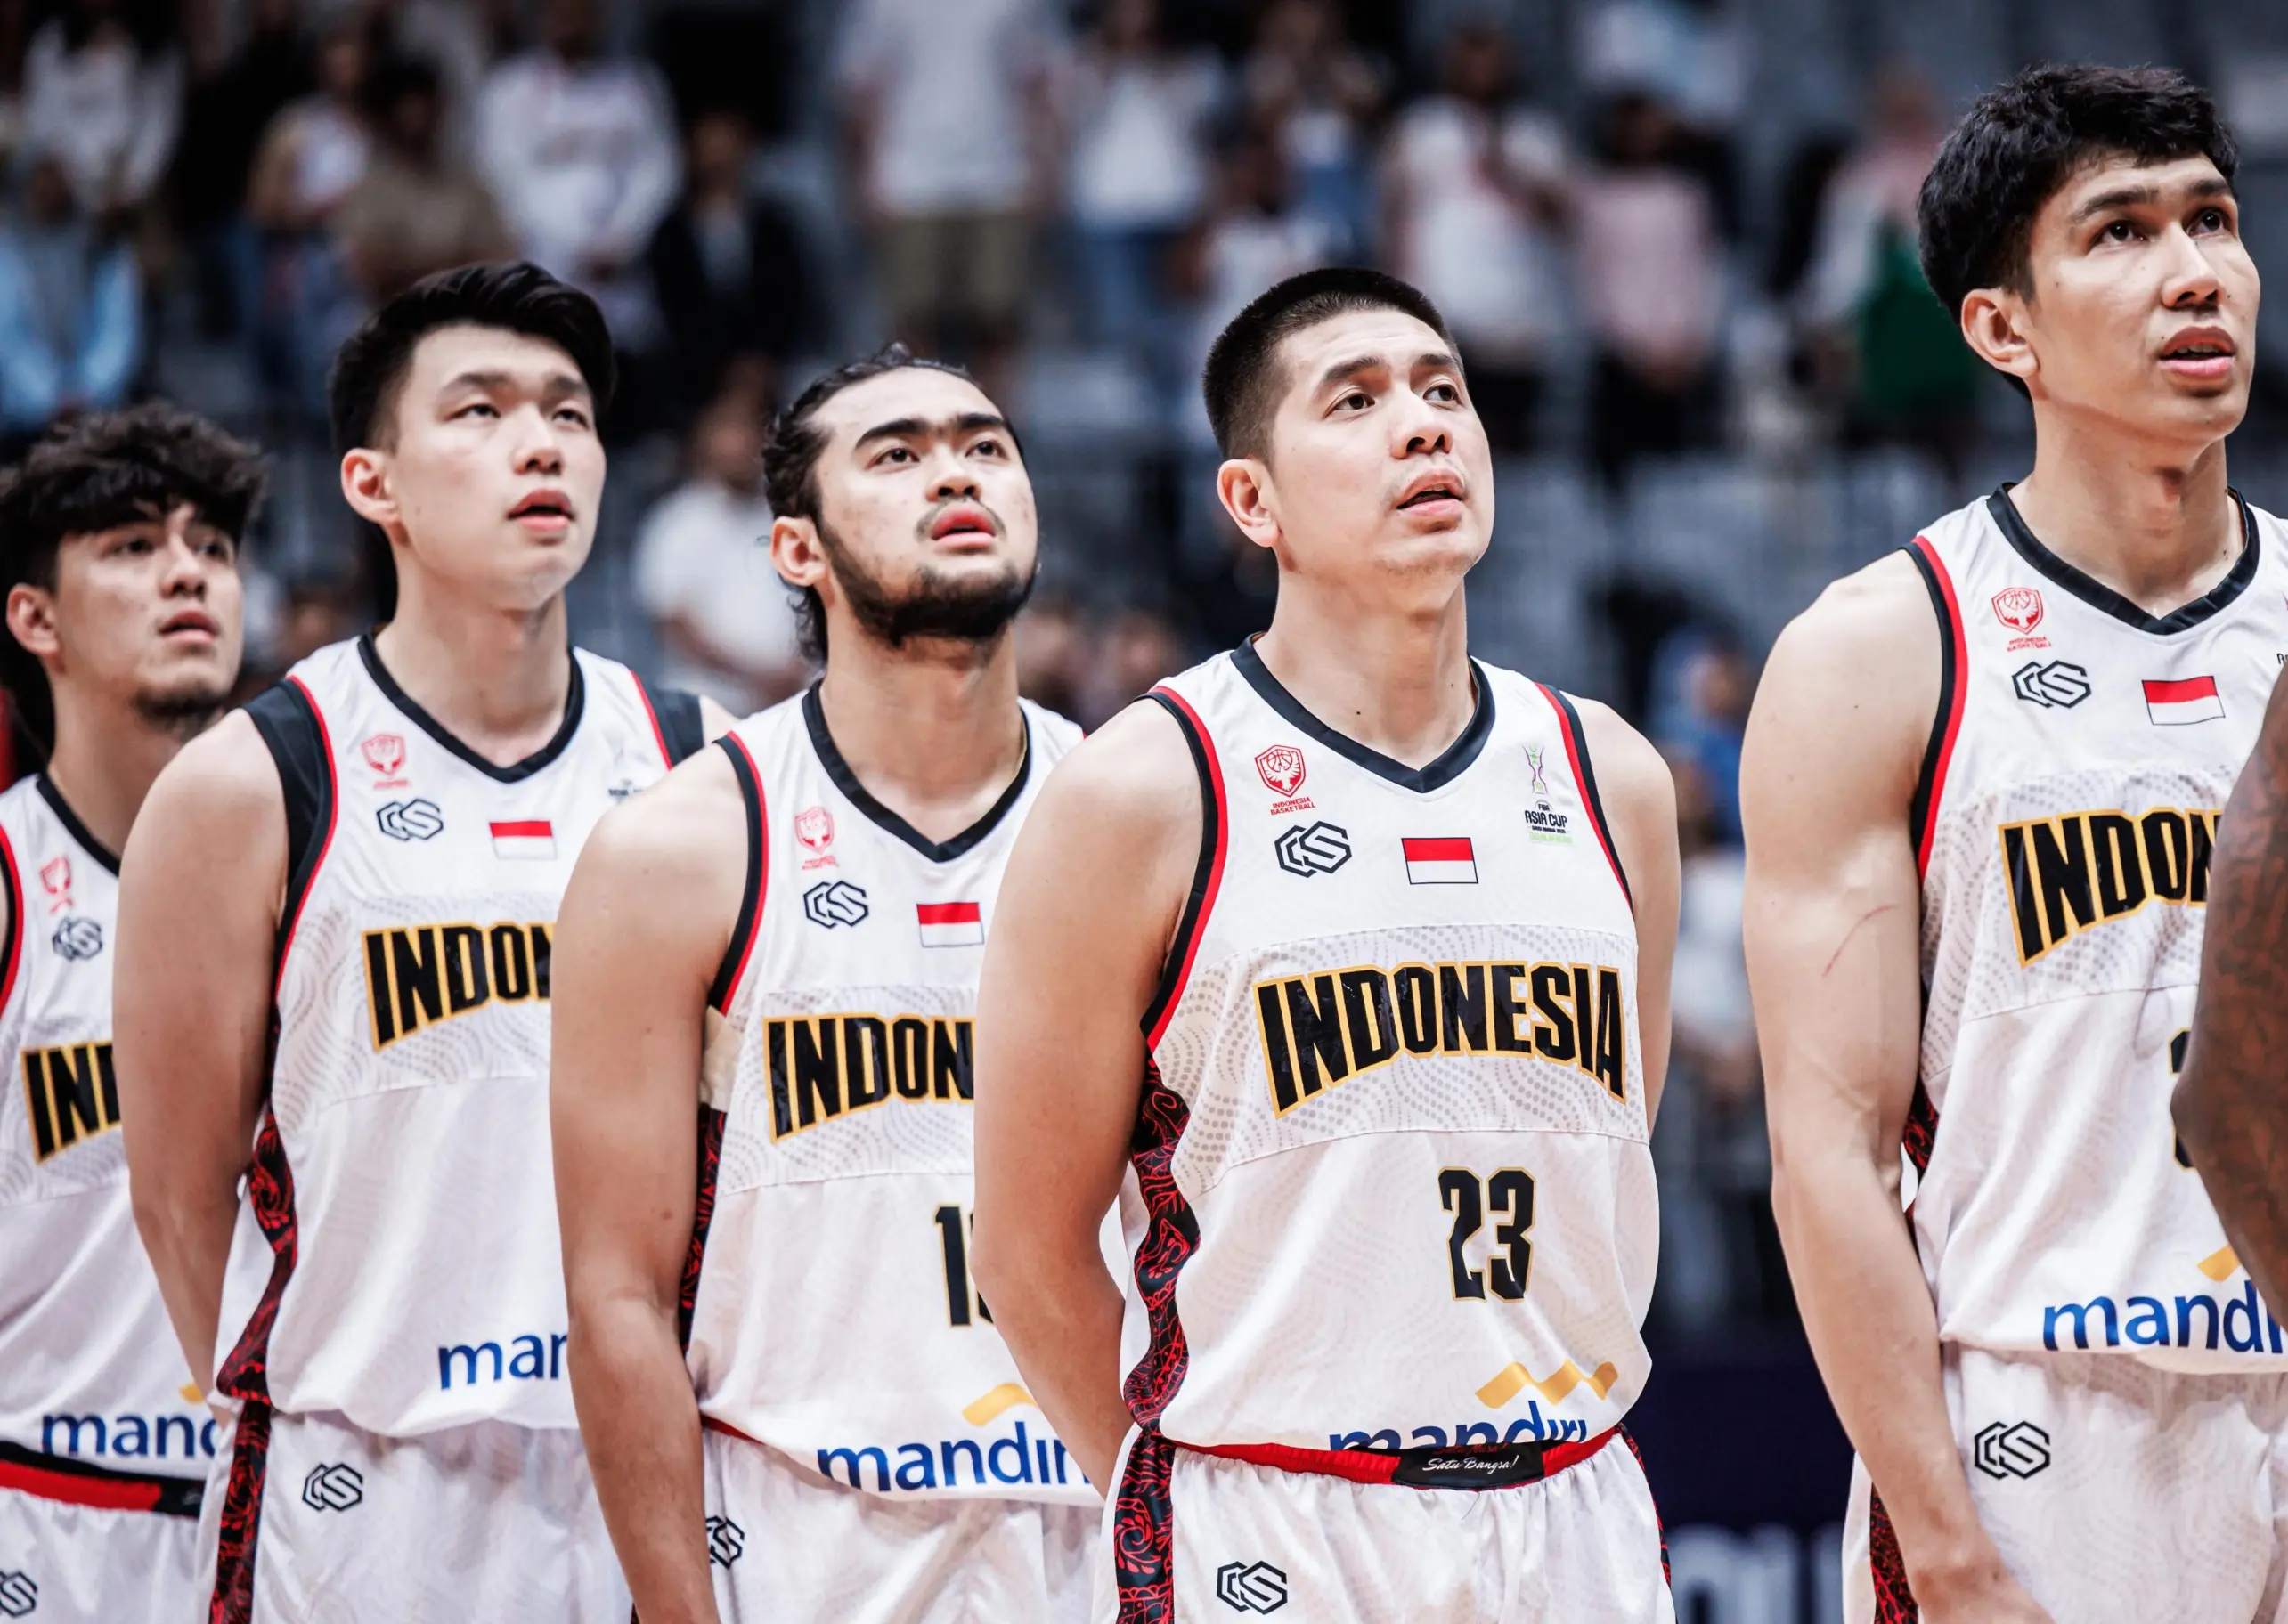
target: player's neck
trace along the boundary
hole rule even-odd
[[[1290,574],[1282,577],[1272,626],[1255,644],[1256,652],[1276,679],[1313,715],[1339,732],[1409,767],[1425,766],[1443,753],[1467,727],[1478,704],[1468,655],[1464,597],[1459,581],[1444,605],[1411,613],[1386,605],[1369,607],[1352,598],[1332,604],[1310,585]]]
[[[506,610],[456,600],[444,583],[427,583],[406,571],[401,576],[398,613],[374,638],[381,662],[398,686],[446,730],[480,756],[500,766],[513,765],[545,747],[563,723],[572,675],[565,605],[560,592],[537,610]]]
[[[2165,614],[2210,591],[2230,569],[2243,545],[2240,516],[2227,487],[2224,442],[2215,441],[2194,453],[2142,451],[2114,436],[2081,434],[2067,429],[2038,434],[2034,471],[2009,494],[2031,531],[2049,550],[2153,614]]]
[[[131,706],[59,686],[55,693],[55,744],[45,767],[48,777],[89,834],[114,857],[120,854],[151,784],[201,724],[155,722]]]
[[[873,796],[932,840],[944,841],[970,828],[997,801],[1024,762],[1024,731],[1020,717],[1014,640],[1006,632],[984,656],[961,647],[938,653],[911,643],[897,652],[839,626],[833,630],[820,699],[829,734],[849,768]]]

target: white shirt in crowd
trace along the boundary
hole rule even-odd
[[[68,46],[61,21],[51,21],[33,36],[24,64],[22,142],[27,150],[56,155],[63,165],[81,207],[94,212],[115,202],[134,205],[147,197],[168,165],[179,134],[183,85],[181,58],[172,51],[147,60],[129,43],[92,43],[75,52]]]
[[[1523,199],[1487,168],[1490,156],[1516,184],[1555,189],[1565,181],[1566,155],[1561,135],[1553,122],[1526,108],[1509,109],[1496,120],[1482,108],[1443,95],[1417,103],[1400,121],[1389,145],[1391,174],[1401,202],[1398,239],[1403,247],[1399,273],[1433,299],[1472,358],[1518,361],[1536,353],[1558,332],[1563,297],[1551,243]]]
[[[1576,285],[1589,327],[1602,344],[1625,360],[1647,367],[1698,366],[1714,353],[1722,311],[1721,261],[1713,211],[1706,189],[1696,178],[1673,168],[1608,169],[1591,177],[1574,195],[1574,218],[1577,253]]]
[[[788,589],[771,564],[768,544],[773,514],[761,493],[744,494],[712,479],[695,478],[664,498],[646,517],[635,555],[635,585],[643,608],[655,620],[683,617],[710,643],[753,670],[792,662],[798,654],[797,630]],[[739,677],[686,658],[671,648],[663,650],[662,680],[708,696],[741,717],[760,707],[765,697]]]
[[[476,162],[527,257],[595,295],[618,341],[640,345],[656,320],[641,258],[656,227],[675,201],[681,179],[680,156],[668,95],[656,73],[646,65],[605,58],[571,65],[550,51],[535,49],[499,65],[485,80],[476,113]],[[602,280],[587,275],[585,262],[598,255],[616,260],[627,269]]]
[[[1176,229],[1194,219],[1207,196],[1207,127],[1223,95],[1223,74],[1212,53],[1128,55],[1110,61],[1089,55],[1079,62],[1067,102],[1080,116],[1072,142],[1070,188],[1072,211],[1079,224],[1099,230]]]
[[[845,93],[870,105],[877,119],[867,184],[876,204],[893,215],[911,216],[957,212],[1011,212],[1024,206],[1030,175],[1025,106],[1028,85],[1052,67],[1055,43],[1053,24],[1039,0],[851,0],[836,75]]]

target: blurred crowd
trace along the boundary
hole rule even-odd
[[[1378,263],[1422,287],[1450,317],[1498,455],[1568,460],[1616,504],[1644,466],[1725,447],[1902,446],[1959,479],[1983,386],[1917,268],[1913,203],[1944,120],[1931,86],[1903,68],[1875,74],[1854,128],[1822,127],[1759,186],[1746,178],[1754,53],[1734,8],[1709,0],[1581,0],[1557,35],[1520,23],[1549,5],[1276,0],[796,0],[747,5],[607,5],[604,0],[0,0],[0,455],[59,414],[164,390],[307,462],[268,519],[260,646],[269,671],[387,605],[387,572],[330,501],[322,383],[333,348],[373,304],[431,271],[476,258],[528,256],[596,295],[623,352],[602,619],[665,677],[746,710],[808,680],[786,597],[758,544],[769,527],[756,458],[768,414],[824,359],[894,337],[972,365],[1038,445],[1041,477],[1117,452],[1130,477],[1126,561],[1078,547],[1095,576],[1051,576],[1022,623],[1027,690],[1093,726],[1164,673],[1262,624],[1271,581],[1201,497],[1214,458],[1194,381],[1213,333],[1271,281],[1324,262]],[[1790,1314],[1768,1213],[1759,1078],[1739,956],[1738,735],[1754,682],[1754,649],[1723,616],[1691,607],[1632,618],[1625,591],[1608,600],[1623,646],[1616,694],[1676,765],[1687,869],[1676,1072],[1660,1141],[1671,1208],[1660,1317],[1673,1330],[1780,1323]]]

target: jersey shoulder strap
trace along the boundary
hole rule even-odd
[[[631,670],[628,673],[651,714],[670,769],[696,754],[707,743],[699,697],[692,692],[664,686],[655,689]]]
[[[279,923],[279,942],[281,953],[331,837],[335,818],[336,794],[331,746],[324,719],[307,687],[290,673],[248,702],[245,709],[277,766],[283,794],[289,840],[288,888]]]

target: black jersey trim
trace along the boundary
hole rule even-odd
[[[767,826],[764,794],[753,758],[736,733],[727,733],[716,741],[731,765],[741,795],[746,824],[746,870],[740,907],[732,933],[710,989],[709,1004],[727,1016],[752,952],[767,890]]]
[[[1989,512],[2013,548],[2032,567],[2064,590],[2137,630],[2157,636],[2171,636],[2201,625],[2232,605],[2253,581],[2260,560],[2260,536],[2251,508],[2236,490],[2228,491],[2241,516],[2243,549],[2228,572],[2208,593],[2158,617],[2057,556],[2035,536],[2008,495],[2013,484],[2006,483],[1986,499]]]
[[[1938,805],[1964,712],[1967,670],[1966,635],[1950,578],[1926,538],[1920,538],[1904,549],[1922,576],[1939,624],[1942,656],[1940,696],[1909,803],[1909,834],[1920,874],[1927,871]]]
[[[1633,892],[1611,832],[1598,787],[1586,735],[1572,697],[1549,685],[1540,685],[1559,714],[1570,759],[1592,825],[1628,905],[1633,914]]]
[[[1490,682],[1473,658],[1470,662],[1475,690],[1475,706],[1470,720],[1460,735],[1437,759],[1419,768],[1412,767],[1333,729],[1311,712],[1283,686],[1263,662],[1251,640],[1233,650],[1230,657],[1240,673],[1260,697],[1285,719],[1348,760],[1400,787],[1421,793],[1435,791],[1452,782],[1474,763],[1493,732],[1494,702]]]
[[[565,752],[576,735],[584,710],[584,682],[580,662],[568,647],[566,653],[570,673],[565,711],[558,731],[539,751],[505,767],[487,759],[451,732],[401,688],[379,659],[372,631],[358,638],[357,650],[367,671],[389,701],[426,734],[452,754],[497,782],[509,784],[524,781],[549,767]]]
[[[273,757],[281,780],[288,832],[288,885],[278,923],[276,954],[281,968],[298,916],[331,839],[335,822],[337,796],[330,736],[313,698],[299,680],[289,675],[248,702],[245,710]]]
[[[1140,1021],[1149,1045],[1155,1045],[1186,982],[1209,915],[1219,889],[1225,852],[1226,806],[1219,766],[1204,726],[1187,702],[1169,689],[1157,687],[1146,696],[1162,706],[1176,721],[1192,755],[1201,790],[1201,838],[1192,885],[1160,977]]]
[[[637,677],[630,673],[648,711],[666,763],[672,768],[693,756],[706,744],[704,720],[698,695],[685,690],[664,687],[655,693]]]
[[[53,783],[47,771],[44,769],[37,776],[37,791],[76,842],[94,860],[116,878],[119,873],[119,857],[92,833]]]
[[[4,888],[6,905],[4,973],[0,973],[0,1009],[4,1009],[13,994],[20,969],[20,959],[24,933],[23,894],[15,850],[4,828],[0,828],[0,888]]]
[[[1029,780],[1033,754],[1031,721],[1020,711],[1023,750],[1018,771],[997,800],[976,822],[945,842],[933,842],[869,792],[850,767],[831,737],[819,695],[819,684],[815,683],[804,694],[802,703],[803,718],[815,751],[837,790],[867,818],[932,862],[945,863],[963,856],[989,836],[1019,800]]]

